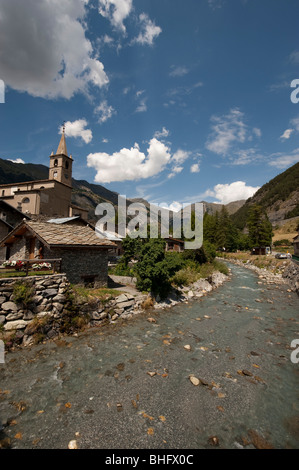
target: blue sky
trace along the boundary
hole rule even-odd
[[[204,200],[223,203],[250,197],[259,187],[299,160],[299,103],[291,102],[291,82],[299,77],[299,41],[298,26],[299,4],[296,0],[27,0],[0,0],[0,78],[5,84],[5,103],[0,105],[0,158],[48,165],[50,153],[57,150],[62,123],[66,122],[67,147],[75,162],[73,177],[97,183],[128,197],[143,197],[149,201],[174,207],[180,204]]]

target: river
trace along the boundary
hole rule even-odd
[[[255,273],[242,267],[231,265],[232,273],[230,281],[204,297],[163,311],[149,311],[124,324],[112,324],[102,328],[91,329],[79,335],[6,354],[6,363],[0,366],[0,439],[2,446],[17,449],[67,449],[69,441],[75,440],[79,449],[206,449],[214,446],[225,449],[252,448],[299,448],[299,364],[291,361],[291,341],[299,337],[299,297],[285,286],[269,285],[261,281]],[[193,375],[202,381],[197,387],[189,379]],[[150,316],[156,322],[148,322]]]

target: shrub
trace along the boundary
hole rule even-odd
[[[177,286],[187,286],[193,283],[197,280],[199,276],[198,272],[188,267],[182,269],[175,273],[171,280],[172,283]]]
[[[32,302],[34,293],[34,289],[33,289],[32,285],[27,282],[22,281],[18,281],[14,284],[12,298],[15,303],[23,305],[24,307],[28,307],[28,305]]]

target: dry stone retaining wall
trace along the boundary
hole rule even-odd
[[[76,300],[71,306],[69,297],[70,285],[66,276],[62,274],[22,279],[33,287],[33,299],[26,308],[14,301],[13,293],[15,284],[20,278],[0,280],[0,339],[2,330],[6,335],[14,332],[17,338],[16,344],[26,346],[31,345],[34,341],[34,335],[36,334],[35,319],[40,319],[44,323],[42,333],[42,340],[55,339],[65,332],[61,327],[69,313],[68,308],[75,308],[77,315],[86,321],[86,327],[92,327],[99,326],[105,322],[114,322],[120,319],[127,320],[145,311],[146,308],[152,308],[152,310],[169,308],[181,302],[187,302],[193,298],[200,297],[222,284],[228,277],[218,272],[213,274],[209,280],[202,279],[188,287],[173,290],[166,300],[153,299],[147,294],[136,293],[132,294],[125,292],[117,297],[105,302],[96,298],[92,301]]]

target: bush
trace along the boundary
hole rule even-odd
[[[34,290],[32,286],[27,282],[22,281],[18,281],[14,284],[12,298],[15,303],[23,305],[24,307],[28,307],[28,305],[32,302],[34,294]]]
[[[187,267],[180,270],[174,274],[170,281],[175,285],[178,286],[187,286],[197,281],[199,277],[199,276],[198,272],[189,267]]]

